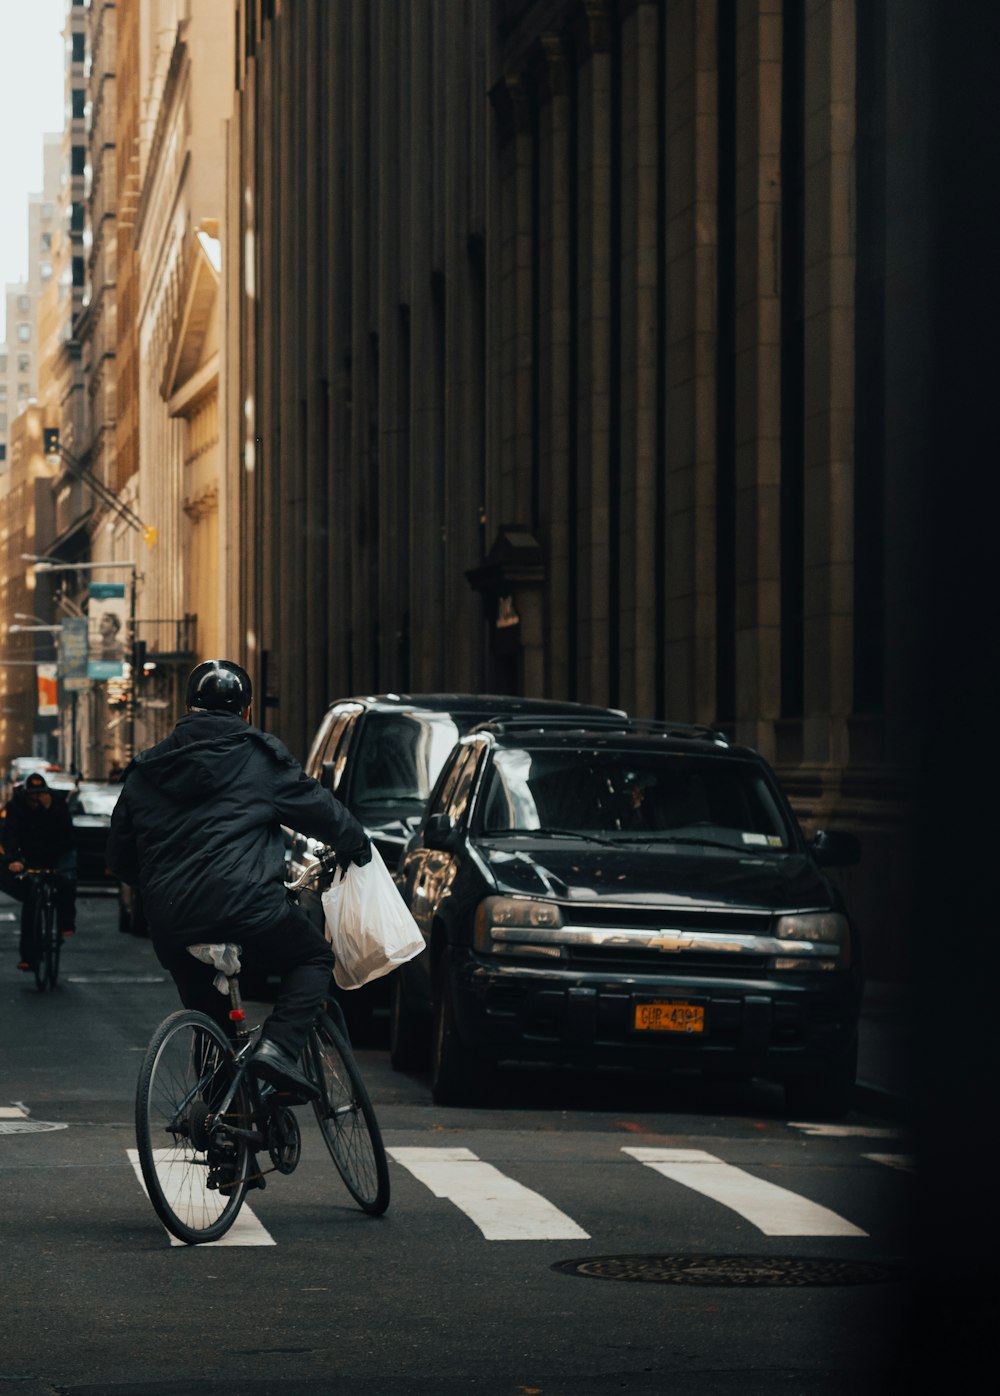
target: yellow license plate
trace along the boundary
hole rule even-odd
[[[638,1031],[654,1031],[692,1033],[702,1033],[704,1029],[704,1006],[680,1001],[655,1001],[638,1003],[634,1007],[634,1028]]]

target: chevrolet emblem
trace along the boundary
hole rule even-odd
[[[648,947],[666,952],[676,953],[691,948],[692,940],[690,936],[674,932],[665,932],[653,938],[648,942]]]

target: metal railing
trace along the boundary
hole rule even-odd
[[[137,619],[135,623],[135,638],[145,644],[147,656],[160,662],[169,660],[188,661],[195,655],[197,615],[188,615],[178,619]]]

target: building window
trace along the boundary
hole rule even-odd
[[[71,161],[70,165],[71,175],[75,176],[84,174],[86,159],[86,148],[82,145],[73,145],[71,148]]]
[[[0,383],[0,401],[6,401],[8,391],[6,383]]]
[[[41,211],[41,215],[43,219],[48,220],[52,218],[54,211],[54,205],[50,202],[46,202],[42,204]]]
[[[44,253],[50,251],[52,247],[52,234],[49,232],[43,232],[41,235],[41,249]]]
[[[7,449],[6,444],[0,443],[0,462],[6,462],[6,457]]]
[[[83,256],[74,256],[72,259],[72,284],[79,287],[85,285],[85,264]]]
[[[18,298],[18,308],[19,312],[24,313],[30,312],[31,306],[31,300],[30,295],[20,295]]]
[[[0,412],[0,431],[5,431],[7,428],[7,416],[6,412]]]
[[[82,63],[85,59],[86,35],[82,32],[74,32],[71,37],[71,58],[73,63]]]
[[[19,353],[17,367],[19,373],[26,373],[30,372],[30,355],[26,353]]]
[[[75,88],[71,90],[71,115],[73,119],[83,119],[85,112],[85,106],[86,94],[84,89],[77,89]]]
[[[23,343],[31,341],[31,324],[22,322],[18,324],[17,330],[18,340]]]
[[[81,202],[73,202],[71,205],[70,220],[70,232],[82,232],[84,227],[85,215],[85,205]]]
[[[8,360],[6,354],[0,355],[0,374],[6,374]]]
[[[53,264],[49,261],[45,261],[40,264],[40,278],[45,281],[51,278],[53,273]]]

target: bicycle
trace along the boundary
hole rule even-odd
[[[252,1076],[247,1067],[258,1036],[246,1027],[237,974],[229,977],[230,1017],[237,1029],[234,1042],[209,1016],[186,1008],[169,1015],[154,1033],[141,1066],[136,1099],[136,1133],[141,1172],[152,1206],[168,1231],[188,1245],[218,1240],[233,1226],[249,1189],[265,1187],[266,1173],[292,1173],[300,1160],[301,1138],[298,1119],[277,1090]],[[368,1215],[384,1214],[390,1195],[387,1159],[374,1109],[351,1051],[340,1007],[333,999],[316,1015],[300,1065],[320,1091],[312,1106],[331,1157],[352,1198]],[[256,1156],[266,1152],[272,1166],[261,1170]]]
[[[40,992],[55,988],[58,978],[62,938],[56,926],[55,893],[56,870],[27,868],[17,875],[29,885],[26,901],[31,905],[30,958],[37,988]]]

